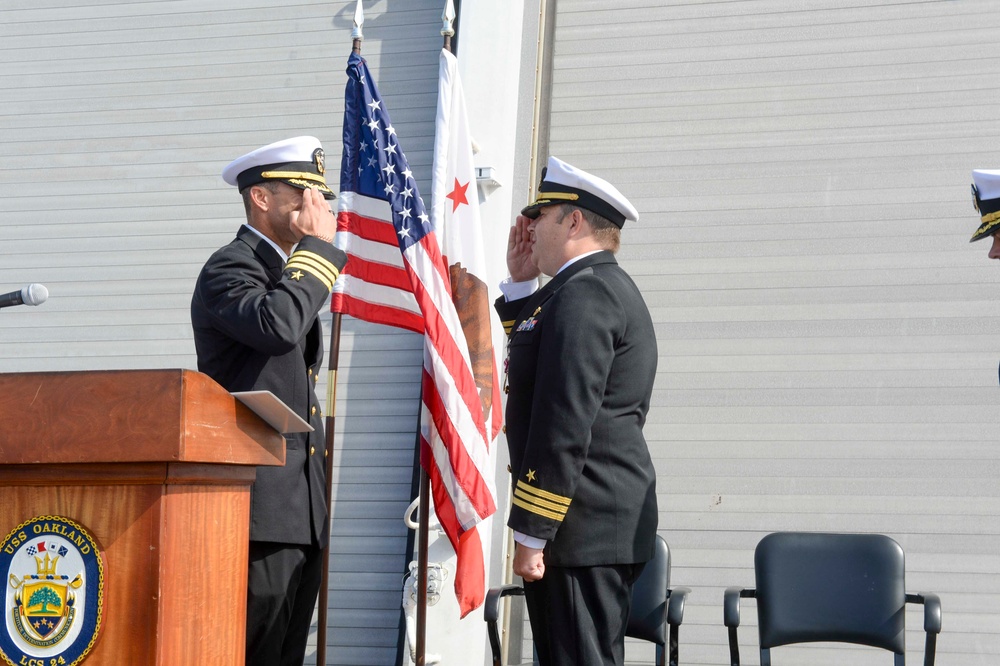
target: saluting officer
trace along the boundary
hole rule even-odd
[[[305,136],[272,143],[236,159],[223,170],[223,179],[242,193],[247,219],[232,242],[215,252],[206,263],[196,283],[190,308],[199,368],[230,391],[269,390],[315,428],[311,433],[286,434],[286,461],[283,467],[259,467],[251,495],[246,664],[265,666],[302,665],[321,578],[322,551],[328,544],[329,524],[326,505],[325,442],[322,415],[315,388],[323,356],[322,333],[318,315],[348,257],[331,244],[336,231],[336,220],[326,200],[336,198],[325,181],[324,153],[318,139]]]
[[[515,532],[514,572],[525,579],[525,596],[539,661],[543,666],[624,664],[624,639],[633,583],[653,553],[657,522],[655,472],[643,433],[657,365],[657,345],[651,316],[636,285],[615,259],[624,222],[637,220],[637,211],[612,184],[550,156],[536,201],[522,210],[510,232],[506,257],[510,275],[495,306],[508,333],[506,434],[510,453],[513,500],[508,524]],[[540,272],[553,278],[538,290]]]

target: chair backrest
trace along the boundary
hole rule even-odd
[[[904,556],[901,547],[888,536],[872,534],[784,533],[772,533],[760,541],[755,552],[756,593],[759,622],[760,645],[762,649],[794,643],[821,641],[848,642],[883,648],[901,655],[904,651],[904,610],[906,601],[904,582]]]
[[[633,587],[629,618],[625,635],[653,642],[659,645],[665,645],[667,638],[667,603],[670,578],[670,555],[669,546],[663,538],[657,535],[655,542],[654,556],[646,565]]]

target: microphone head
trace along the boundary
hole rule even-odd
[[[33,283],[25,287],[21,291],[21,296],[24,304],[35,306],[39,305],[47,300],[48,296],[48,289],[42,284]]]

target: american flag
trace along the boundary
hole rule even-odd
[[[430,220],[384,104],[363,58],[353,52],[348,61],[343,132],[343,150],[336,244],[351,257],[334,289],[332,309],[364,320],[409,329],[424,335],[424,362],[422,388],[421,463],[432,481],[437,516],[457,553],[462,535],[496,511],[488,446],[490,436],[472,369],[467,342],[453,301],[449,271]],[[458,594],[463,616],[481,603],[482,598],[464,598]]]

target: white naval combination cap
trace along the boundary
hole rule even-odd
[[[551,155],[543,172],[536,201],[521,210],[521,214],[533,219],[538,217],[543,207],[567,203],[592,211],[606,218],[620,228],[628,221],[638,221],[638,212],[634,207],[618,189],[607,181],[575,167]]]
[[[250,186],[266,181],[280,181],[300,189],[313,188],[321,191],[326,199],[335,199],[336,195],[329,187],[325,179],[325,155],[319,139],[311,136],[300,136],[269,144],[248,153],[234,160],[224,168],[222,175],[225,182],[238,187],[241,192]]]
[[[1000,230],[1000,170],[973,170],[972,174],[973,178],[972,191],[974,208],[981,214],[981,224],[969,242],[973,242],[991,236]]]

